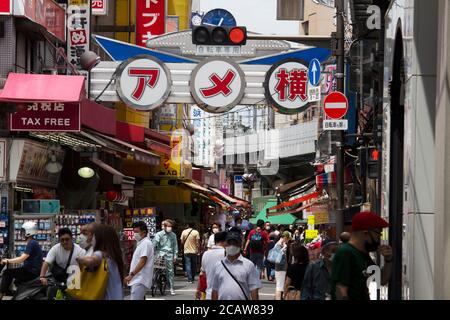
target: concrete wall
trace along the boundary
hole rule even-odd
[[[450,197],[447,196],[450,192],[450,172],[448,164],[450,163],[450,112],[448,108],[450,104],[450,0],[441,0],[439,3],[438,36],[437,68],[436,109],[436,130],[439,134],[436,135],[436,145],[440,147],[436,149],[436,159],[435,166],[439,172],[436,176],[436,196],[435,231],[434,237],[436,254],[434,261],[434,278],[435,280],[434,293],[434,299],[450,299],[450,275],[448,271],[448,263],[450,259],[450,216],[448,208],[450,207]]]
[[[430,21],[437,21],[438,13],[438,2],[429,2],[409,0],[397,0],[392,3],[387,13],[386,26],[384,96],[385,100],[384,109],[384,143],[383,150],[389,150],[390,131],[390,97],[388,91],[389,82],[392,78],[393,50],[397,27],[401,28],[403,38],[405,71],[405,122],[404,145],[404,187],[403,210],[404,214],[403,267],[404,298],[417,299],[434,299],[434,285],[437,280],[434,276],[435,258],[435,214],[436,176],[442,175],[435,165],[436,153],[440,148],[436,148],[435,138],[437,132],[435,127],[436,109],[436,68],[437,24]],[[383,197],[382,208],[384,216],[388,216],[389,210],[388,197],[389,191],[387,187],[389,180],[389,152],[385,152],[383,175]]]
[[[335,17],[335,8],[324,5],[317,4],[310,0],[305,0],[304,19],[304,20],[300,22],[299,35],[305,35],[305,31],[303,26],[306,22],[308,25],[308,35],[316,35],[329,36],[332,32],[336,31],[336,26],[334,25]]]

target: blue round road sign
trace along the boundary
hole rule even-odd
[[[309,83],[313,86],[317,86],[320,80],[321,72],[321,68],[320,61],[317,59],[312,59],[309,65],[308,71],[308,75]]]

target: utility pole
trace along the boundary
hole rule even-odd
[[[344,172],[345,168],[344,157],[344,146],[345,142],[344,135],[344,131],[340,130],[338,135],[338,139],[336,143],[337,151],[336,160],[337,196],[338,200],[336,214],[336,237],[339,242],[339,236],[344,230]],[[345,9],[344,0],[336,0],[335,2],[337,18],[337,25],[336,40],[337,48],[336,52],[337,68],[335,75],[337,79],[337,90],[345,95],[344,84],[344,71],[345,66],[344,61],[345,61],[344,40],[345,31],[344,26],[344,11]]]

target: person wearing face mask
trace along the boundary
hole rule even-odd
[[[215,245],[215,241],[214,238],[215,234],[216,234],[221,231],[220,227],[220,223],[217,222],[213,223],[213,224],[211,228],[212,232],[208,240],[208,245],[207,243],[208,250],[211,250],[214,245]]]
[[[93,254],[94,242],[94,231],[97,224],[95,223],[89,223],[91,224],[83,225],[81,228],[81,234],[80,234],[78,239],[78,243],[80,247],[86,250],[86,256],[90,256]]]
[[[211,282],[212,296],[212,300],[259,300],[259,296],[258,292],[261,287],[261,283],[255,266],[252,262],[241,255],[242,239],[241,233],[233,230],[227,233],[226,237],[225,252],[226,256],[214,266],[214,274]]]
[[[169,282],[170,290],[171,295],[175,295],[174,286],[174,263],[176,262],[178,254],[178,247],[177,238],[176,234],[172,231],[174,223],[172,220],[168,219],[163,221],[162,225],[163,229],[156,234],[153,240],[153,244],[158,257],[164,257],[166,262],[167,272],[167,277]]]
[[[142,220],[133,224],[134,237],[137,242],[137,246],[133,254],[129,275],[124,280],[125,284],[131,287],[131,291],[130,300],[145,300],[145,295],[146,291],[151,289],[153,276],[154,254],[154,250],[153,245],[148,236],[148,230],[147,225]]]
[[[371,212],[360,212],[353,217],[352,222],[352,231],[350,239],[347,243],[340,245],[333,259],[331,278],[331,294],[333,299],[344,300],[370,300],[369,290],[366,283],[367,279],[372,272],[367,271],[368,267],[375,264],[368,253],[377,251],[384,259],[384,265],[381,271],[381,285],[387,285],[391,273],[392,249],[389,245],[380,245],[382,229],[390,226],[387,222],[376,214]]]
[[[330,289],[331,280],[330,277],[332,265],[332,261],[337,249],[337,241],[330,239],[326,239],[321,244],[321,259],[314,263],[310,263],[307,268],[305,274],[301,291],[301,300],[328,300],[331,298]]]

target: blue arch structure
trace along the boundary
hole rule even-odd
[[[181,56],[154,50],[123,42],[98,35],[92,35],[96,41],[114,61],[124,61],[135,56],[145,54],[150,55],[159,59],[165,63],[197,63],[200,61]],[[331,50],[323,48],[317,47],[307,49],[299,50],[257,58],[240,61],[239,64],[256,65],[272,65],[284,59],[293,58],[301,59],[309,64],[312,59],[316,58],[322,63],[330,57]]]

